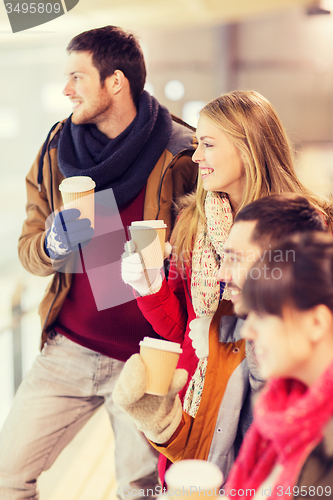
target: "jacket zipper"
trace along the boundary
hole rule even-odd
[[[47,151],[46,151],[49,163],[50,179],[50,184],[51,202],[51,206],[52,212],[54,212],[53,193],[53,178],[51,162],[50,151],[50,145],[55,136],[62,128],[63,127],[61,127],[52,138],[49,142],[48,146],[47,147]],[[47,313],[42,329],[42,334],[46,328],[46,327],[50,313],[58,296],[60,291],[60,287],[61,279],[60,272],[58,272],[59,279],[58,280],[58,284],[57,288],[56,293]]]
[[[46,328],[46,324],[47,324],[50,313],[59,294],[60,290],[60,285],[61,279],[60,274],[62,273],[59,273],[59,277],[58,284],[55,296],[50,306],[44,322],[42,329],[42,334]]]

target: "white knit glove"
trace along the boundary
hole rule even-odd
[[[204,358],[208,357],[209,351],[209,329],[212,318],[212,316],[207,316],[202,318],[197,318],[191,321],[189,325],[190,328],[189,335],[192,341],[192,345],[198,358]]]
[[[122,256],[121,272],[123,281],[127,284],[131,285],[141,296],[150,295],[157,292],[162,287],[162,277],[160,268],[150,269],[145,269],[140,255],[135,251],[136,247],[134,242],[131,240],[125,243],[125,251]]]
[[[164,396],[145,394],[145,390],[147,383],[146,368],[139,354],[134,354],[126,362],[118,379],[113,392],[113,400],[119,406],[132,418],[138,429],[144,432],[147,438],[154,442],[159,444],[164,443],[169,440],[181,422],[182,416],[182,406],[178,394],[185,384],[188,376],[186,370],[182,369],[176,369],[170,387],[168,394]]]

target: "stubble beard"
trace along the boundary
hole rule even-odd
[[[242,302],[242,297],[239,297],[239,298],[236,304],[234,303],[233,302],[234,308],[234,312],[237,317],[243,319],[245,319],[247,315],[247,310],[246,312]]]
[[[72,123],[77,125],[92,124],[97,124],[108,119],[112,111],[113,105],[112,100],[105,90],[101,89],[98,95],[90,105],[88,104],[86,109],[82,109],[82,113],[79,108],[76,116],[75,114],[75,110],[73,111],[72,118]],[[79,106],[85,106],[85,101]]]

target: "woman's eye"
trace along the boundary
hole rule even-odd
[[[212,147],[212,145],[207,143],[203,143],[204,147],[208,148],[211,147]]]
[[[236,256],[235,256],[228,254],[225,257],[224,262],[229,263],[235,263],[239,262]]]

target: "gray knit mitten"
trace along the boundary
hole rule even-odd
[[[139,354],[134,354],[126,362],[117,382],[113,394],[113,400],[119,406],[131,417],[139,430],[143,431],[147,438],[153,442],[160,444],[164,443],[169,440],[181,422],[182,416],[182,406],[179,398],[178,393],[186,383],[188,374],[185,369],[177,369],[174,374],[168,394],[164,396],[146,394],[145,391],[147,380],[145,366]]]

